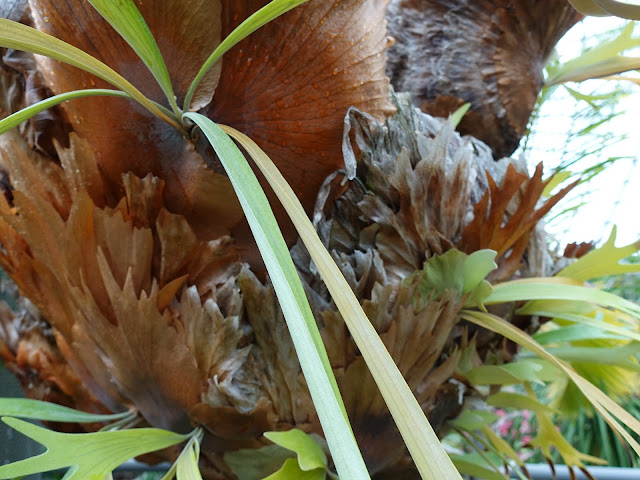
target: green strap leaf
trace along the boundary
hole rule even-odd
[[[544,331],[540,331],[533,335],[533,338],[542,345],[560,343],[572,342],[582,340],[597,340],[606,339],[625,340],[624,336],[608,333],[601,328],[588,325],[570,325],[572,326],[562,327],[556,329]]]
[[[53,96],[29,106],[1,120],[0,121],[0,135],[13,128],[44,110],[50,108],[66,101],[78,98],[93,96],[112,96],[126,98],[131,98],[129,94],[118,90],[100,89],[88,89],[64,93],[59,95]]]
[[[92,5],[109,24],[123,37],[149,69],[160,86],[176,115],[180,114],[176,101],[168,71],[158,46],[146,22],[132,0],[88,0]]]
[[[177,480],[203,480],[198,466],[199,452],[199,445],[197,442],[187,448],[188,449],[181,454],[177,461]]]
[[[463,410],[461,414],[456,418],[447,422],[457,428],[467,431],[479,430],[488,425],[495,423],[500,417],[496,414],[490,411],[484,410],[467,410]]]
[[[536,399],[529,396],[517,393],[501,391],[487,398],[486,403],[489,405],[500,408],[511,408],[517,410],[530,410],[537,413],[540,412],[550,415],[557,413],[554,409],[540,402]]]
[[[460,475],[444,450],[423,411],[373,326],[367,317],[349,285],[321,241],[294,192],[266,154],[247,136],[228,126],[220,126],[223,130],[231,135],[238,141],[254,160],[284,206],[311,256],[373,376],[419,471],[424,480],[461,479]],[[329,442],[332,455],[335,462],[336,448]],[[342,478],[346,478],[338,469],[338,473]]]
[[[640,457],[640,445],[616,419],[618,418],[637,434],[640,435],[640,421],[632,416],[604,393],[580,375],[564,361],[551,354],[526,333],[502,319],[490,313],[464,310],[461,313],[461,318],[499,334],[515,342],[534,353],[562,371],[569,377],[613,429],[617,430]]]
[[[302,470],[307,471],[320,468],[327,469],[327,459],[325,454],[321,447],[312,438],[302,431],[297,429],[293,429],[285,432],[265,432],[264,436],[272,442],[296,453],[298,458],[299,465]]]
[[[595,4],[604,10],[609,14],[631,20],[640,20],[640,6],[615,0],[592,0]]]
[[[552,278],[530,278],[506,282],[493,286],[493,292],[483,301],[487,305],[491,304],[512,302],[526,300],[566,300],[571,301],[575,300],[613,308],[640,318],[640,306],[613,294],[590,287],[585,286],[578,282],[568,279],[554,277]]]
[[[621,52],[640,46],[640,38],[633,36],[634,28],[634,22],[630,22],[615,39],[601,43],[583,52],[577,57],[562,64],[548,67],[549,76],[544,83],[549,86],[575,81],[576,82],[594,78],[599,78],[640,68],[640,57],[621,56]],[[635,5],[636,9],[640,7]]]
[[[0,416],[5,416],[34,419],[45,421],[81,423],[100,422],[108,422],[122,419],[132,415],[130,411],[114,414],[94,414],[81,411],[51,403],[36,400],[19,398],[0,398]]]
[[[369,475],[352,433],[341,397],[319,332],[297,272],[267,199],[254,173],[239,149],[224,131],[207,117],[196,113],[185,113],[184,116],[197,124],[209,140],[225,169],[233,185],[268,271],[285,318],[307,383],[338,472],[342,478],[355,479],[368,479]]]
[[[150,428],[83,434],[70,434],[55,432],[15,418],[3,417],[5,423],[19,432],[33,439],[48,448],[43,454],[0,467],[0,479],[6,480],[28,475],[71,467],[65,476],[65,480],[103,480],[110,472],[130,458],[171,446],[185,441],[188,437],[164,430]]]
[[[93,74],[117,87],[161,119],[175,127],[182,130],[182,126],[172,114],[147,98],[129,82],[111,68],[85,52],[73,46],[54,37],[27,26],[8,20],[0,18],[0,46],[29,52],[49,57],[79,68]]]
[[[536,362],[526,361],[520,361],[516,362],[512,362],[501,365],[483,365],[472,369],[465,373],[465,377],[474,385],[508,385],[519,384],[523,382],[533,382],[540,383],[546,380],[551,380],[557,377],[557,373],[552,371],[545,371],[542,365]]]
[[[527,303],[515,313],[526,315],[537,315],[543,317],[547,317],[564,320],[585,326],[594,327],[603,331],[619,335],[625,338],[640,341],[640,334],[635,329],[635,321],[632,317],[626,323],[630,328],[618,325],[622,321],[627,320],[617,312],[602,308],[596,307],[583,312],[585,304],[581,302],[572,301],[544,300],[536,300]]]
[[[190,109],[192,98],[200,82],[212,66],[230,49],[249,35],[266,24],[292,9],[306,2],[308,0],[274,0],[250,16],[228,35],[212,53],[202,66],[188,89],[183,106],[185,112]]]
[[[495,470],[488,467],[491,467],[482,458],[478,458],[477,456],[468,454],[464,455],[452,454],[451,456],[454,464],[461,473],[486,480],[507,480],[506,476],[501,474]]]

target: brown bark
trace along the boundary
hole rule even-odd
[[[410,92],[416,105],[429,114],[446,117],[467,101],[471,103],[471,108],[459,126],[460,133],[472,135],[488,144],[497,158],[508,156],[516,149],[525,130],[542,84],[542,72],[545,61],[562,35],[582,17],[564,0],[392,0],[387,13],[389,32],[395,39],[395,45],[389,49],[387,72],[396,90]]]

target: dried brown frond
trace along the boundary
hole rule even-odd
[[[523,256],[535,227],[544,215],[573,188],[577,185],[577,181],[562,189],[538,207],[537,205],[544,189],[550,180],[542,181],[542,164],[538,165],[532,178],[524,173],[520,173],[510,164],[507,168],[500,187],[488,171],[489,188],[474,208],[473,220],[463,228],[461,237],[457,244],[458,248],[468,253],[487,248],[497,251],[498,269],[491,274],[491,280],[498,281],[508,279],[520,269]]]

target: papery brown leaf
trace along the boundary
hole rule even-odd
[[[566,258],[579,258],[585,255],[594,248],[594,244],[590,242],[583,242],[578,244],[574,242],[569,244],[566,246],[562,256]]]
[[[344,114],[352,104],[382,119],[393,110],[388,100],[388,82],[384,71],[385,59],[384,52],[387,42],[384,15],[387,0],[311,0],[264,26],[228,52],[225,57],[219,85],[208,115],[215,121],[229,125],[241,131],[256,141],[274,161],[300,198],[307,211],[311,209],[319,186],[327,175],[343,166],[341,144]],[[223,37],[244,19],[268,2],[264,0],[231,1],[225,0],[223,4]]]
[[[277,421],[282,424],[297,425],[304,425],[316,420],[316,413],[295,352],[294,347],[272,286],[265,286],[245,267],[236,280],[243,296],[247,320],[253,329],[256,348],[253,354],[256,360],[255,366],[257,379],[261,384],[266,397],[271,401],[276,412]]]
[[[463,228],[461,239],[456,246],[467,253],[487,248],[497,251],[498,270],[491,273],[492,280],[507,279],[520,268],[521,260],[535,226],[540,219],[578,183],[578,180],[564,188],[544,202],[539,208],[535,208],[549,179],[543,182],[542,164],[538,165],[534,174],[531,178],[527,175],[516,170],[513,164],[508,164],[506,171],[500,187],[488,172],[489,188],[479,202],[475,204],[473,220]]]
[[[236,344],[247,339],[237,316],[240,306],[232,307],[230,317],[215,306],[216,285],[229,279],[227,273],[235,262],[235,252],[224,238],[209,242],[198,242],[183,217],[168,213],[162,205],[163,181],[150,176],[140,179],[126,174],[124,183],[128,192],[115,209],[97,207],[88,194],[85,186],[96,186],[98,198],[104,195],[102,177],[95,167],[93,152],[73,134],[70,149],[60,149],[61,166],[33,154],[25,152],[18,136],[13,143],[4,142],[0,157],[10,171],[15,190],[13,207],[0,196],[0,233],[5,251],[0,253],[0,262],[12,274],[22,290],[44,311],[56,329],[56,341],[67,362],[102,403],[112,408],[135,405],[151,425],[185,430],[189,426],[188,413],[190,407],[202,401],[201,395],[212,390],[209,379],[218,377],[221,404],[213,402],[212,406],[234,406],[234,401],[250,412],[258,399],[248,400],[232,390],[246,380],[237,372],[243,368],[249,349]],[[162,269],[162,261],[155,263],[152,257],[177,251],[176,245],[182,245],[185,256],[173,260],[169,269]],[[184,289],[182,285],[191,277],[199,288]],[[239,299],[225,293],[222,299]],[[163,286],[154,279],[163,275]]]
[[[221,452],[243,448],[259,448],[262,444],[261,438],[263,433],[275,427],[274,417],[271,404],[263,397],[251,414],[244,414],[231,407],[224,407],[212,408],[208,405],[203,403],[197,404],[191,411],[192,420],[196,423],[207,426],[207,430],[211,435],[207,436],[206,440],[203,444],[203,448],[208,452]]]
[[[358,166],[360,182],[352,182],[348,190],[340,195],[332,205],[318,205],[314,217],[317,225],[322,218],[327,218],[326,235],[329,247],[345,253],[364,247],[377,249],[384,264],[389,283],[398,284],[415,271],[421,269],[424,261],[433,254],[441,254],[453,247],[481,186],[480,169],[493,160],[486,148],[477,148],[478,154],[455,133],[451,124],[416,112],[410,105],[406,94],[392,97],[399,110],[395,116],[389,118],[385,126],[356,111],[351,111],[350,117],[354,136],[362,157]],[[332,184],[323,188],[337,188]]]
[[[0,358],[8,369],[15,374],[22,385],[27,398],[51,402],[85,411],[99,413],[107,413],[107,411],[89,391],[69,366],[58,350],[51,334],[51,327],[31,312],[23,308],[18,312],[13,312],[4,302],[0,302]],[[63,431],[84,431],[77,425],[66,425]]]

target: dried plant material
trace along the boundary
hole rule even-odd
[[[311,0],[266,25],[229,51],[224,58],[222,74],[216,95],[208,112],[210,118],[238,129],[258,143],[276,164],[299,195],[305,208],[310,211],[318,189],[324,177],[343,166],[341,147],[344,112],[353,105],[382,119],[393,110],[388,100],[388,82],[384,69],[387,40],[384,15],[386,0],[361,0],[339,1]],[[223,2],[223,35],[227,34],[250,14],[268,2],[261,0]]]
[[[464,229],[458,245],[462,250],[468,253],[487,248],[497,251],[498,270],[492,273],[491,278],[496,281],[508,279],[521,267],[522,259],[535,226],[544,215],[573,188],[577,185],[577,181],[564,188],[536,208],[542,193],[549,180],[542,181],[542,164],[538,164],[533,177],[529,178],[526,174],[518,172],[512,165],[508,166],[501,186],[498,186],[492,176],[488,173],[489,189],[474,207],[474,218]]]
[[[59,352],[52,335],[50,326],[23,307],[17,312],[12,311],[3,301],[0,305],[0,357],[5,365],[19,380],[27,397],[50,402],[83,410],[88,412],[105,413],[106,409],[101,404],[89,391]],[[83,431],[82,426],[57,424],[57,428],[66,431]]]
[[[578,243],[574,242],[567,245],[562,256],[565,258],[580,258],[588,253],[594,249],[594,244],[590,242],[584,242]]]
[[[0,229],[4,249],[0,262],[15,279],[23,293],[32,299],[52,324],[62,366],[73,371],[102,404],[113,411],[134,405],[150,425],[186,431],[198,410],[203,418],[217,419],[218,425],[205,426],[214,432],[224,428],[232,449],[234,421],[275,417],[264,390],[257,388],[255,364],[248,341],[252,329],[242,320],[242,299],[233,283],[233,272],[239,272],[235,250],[225,238],[204,242],[197,239],[184,217],[168,212],[163,205],[163,181],[151,176],[141,179],[129,174],[122,180],[127,190],[115,208],[98,207],[85,188],[92,185],[98,199],[106,195],[104,179],[95,167],[94,155],[85,143],[72,134],[70,149],[60,148],[61,167],[34,153],[26,154],[17,135],[4,138],[0,158],[10,172],[14,191],[13,206],[0,196]],[[248,437],[260,436],[237,430],[238,441],[245,445]],[[179,244],[183,254],[174,256]]]
[[[335,182],[325,184],[319,196],[325,201],[315,207],[314,222],[330,248],[345,253],[355,250],[372,248],[378,251],[385,268],[389,283],[396,285],[421,267],[425,259],[435,253],[440,254],[453,247],[476,199],[480,197],[484,189],[484,168],[489,168],[493,161],[485,146],[461,139],[449,123],[419,113],[412,108],[406,95],[393,96],[399,113],[389,119],[385,126],[354,111],[350,113],[354,131],[355,141],[362,156],[358,167],[359,181],[351,183],[347,191],[330,195],[328,191],[338,192]],[[336,198],[335,205],[325,204],[331,198]],[[474,149],[479,152],[475,157]]]
[[[466,102],[471,102],[471,110],[464,116],[458,130],[488,143],[497,158],[508,156],[516,149],[525,129],[543,83],[542,66],[560,37],[581,18],[566,0],[551,0],[544,2],[533,0],[466,0],[453,3],[440,0],[392,0],[388,10],[389,30],[396,42],[389,50],[388,74],[396,90],[410,92],[416,105],[430,115],[446,117]]]

